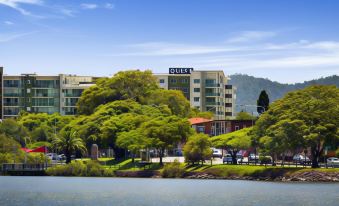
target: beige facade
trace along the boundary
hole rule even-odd
[[[165,89],[170,89],[181,90],[190,102],[192,106],[197,108],[201,111],[208,111],[214,113],[216,119],[218,120],[227,118],[231,118],[234,116],[235,98],[236,98],[235,93],[236,89],[232,85],[228,85],[228,78],[222,70],[209,71],[207,70],[205,71],[193,71],[189,74],[154,74],[158,79],[160,86]]]

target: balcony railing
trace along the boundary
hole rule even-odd
[[[206,82],[205,87],[220,87],[220,84],[211,83],[207,83]]]
[[[205,96],[220,96],[220,93],[205,93]]]

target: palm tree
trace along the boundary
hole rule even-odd
[[[64,131],[60,137],[55,137],[52,143],[57,150],[64,151],[66,158],[66,162],[67,164],[71,162],[71,155],[76,151],[81,151],[81,153],[85,153],[87,150],[85,145],[83,141],[78,135],[76,131]]]

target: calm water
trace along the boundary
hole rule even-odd
[[[104,205],[125,206],[178,206],[237,205],[286,205],[290,206],[295,205],[339,205],[339,184],[284,183],[262,182],[248,181],[206,180],[164,179],[136,179],[114,178],[91,178],[69,177],[8,177],[0,176],[0,205],[42,205],[46,206],[59,205],[94,205],[99,206]]]

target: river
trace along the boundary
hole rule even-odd
[[[97,178],[75,177],[30,177],[0,176],[0,206],[26,205],[43,206],[65,205],[98,206],[104,205],[123,206],[194,206],[254,205],[260,206],[265,205],[337,205],[339,204],[339,184],[335,183],[293,183],[246,181],[232,180],[202,180],[180,179],[159,179],[127,178]]]

